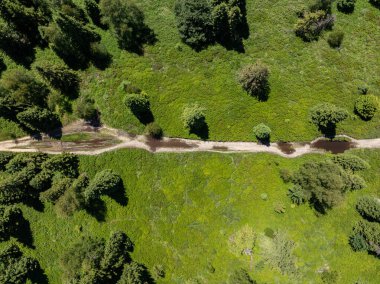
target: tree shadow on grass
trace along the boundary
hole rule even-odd
[[[44,284],[48,284],[49,282],[48,278],[44,271],[39,264],[38,266],[31,274],[30,272],[29,279],[30,279],[32,283]]]
[[[200,125],[195,128],[196,127],[191,128],[189,132],[190,134],[194,134],[196,135],[203,140],[205,140],[209,139],[209,127],[206,121],[205,121],[200,124]]]
[[[23,202],[26,206],[30,207],[39,212],[43,212],[45,207],[44,206],[44,205],[38,197],[30,197],[32,198],[28,198]]]
[[[150,109],[148,109],[144,111],[133,111],[132,109],[132,112],[137,119],[143,124],[146,125],[150,123],[154,122],[154,116]]]
[[[19,227],[18,225],[19,231],[15,236],[19,242],[20,242],[29,247],[34,249],[36,247],[32,244],[34,243],[33,236],[30,226],[30,222],[28,220],[24,219],[19,221]]]
[[[319,126],[318,128],[321,133],[327,138],[331,139],[335,138],[336,134],[336,126],[335,124],[333,125],[329,125],[325,127],[323,126]]]
[[[108,194],[107,196],[108,196],[118,203],[119,205],[123,206],[127,206],[128,202],[128,198],[125,193],[125,190],[123,182],[121,180],[121,182],[117,187],[114,192]]]
[[[91,204],[87,205],[85,208],[86,212],[92,216],[99,222],[103,222],[105,221],[105,217],[107,213],[107,209],[105,203],[102,199],[98,198],[100,199],[95,199],[91,201]]]

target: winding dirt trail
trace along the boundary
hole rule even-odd
[[[177,138],[164,138],[160,140],[156,140],[142,135],[131,135],[123,131],[105,126],[97,128],[91,127],[81,122],[77,122],[68,126],[63,129],[63,134],[66,135],[77,133],[85,133],[89,135],[94,135],[94,139],[89,139],[86,141],[62,142],[56,140],[44,139],[37,141],[30,137],[26,137],[19,139],[0,142],[0,151],[19,152],[43,152],[51,154],[59,154],[63,152],[67,152],[82,155],[98,155],[107,152],[125,148],[129,148],[142,149],[151,152],[157,153],[170,152],[174,153],[197,152],[208,152],[231,153],[245,152],[246,153],[258,153],[262,152],[276,154],[288,158],[292,158],[311,153],[323,153],[329,150],[335,153],[339,153],[352,148],[380,148],[380,138],[374,139],[356,140],[346,136],[343,137],[349,138],[350,142],[327,142],[320,138],[308,143],[273,143],[269,146],[259,144],[252,142],[228,142],[206,141]],[[102,140],[97,136],[102,135]]]

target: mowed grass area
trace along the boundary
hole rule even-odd
[[[380,263],[378,259],[365,253],[354,253],[349,246],[347,237],[354,223],[361,218],[354,208],[357,198],[364,194],[380,194],[380,181],[378,176],[380,165],[380,151],[368,151],[356,150],[352,152],[370,161],[371,169],[361,174],[367,181],[369,187],[361,191],[348,193],[344,203],[319,218],[307,204],[293,208],[286,194],[288,186],[279,178],[279,170],[283,168],[296,169],[307,160],[315,160],[327,158],[321,155],[310,155],[295,159],[288,159],[266,154],[223,154],[209,153],[169,154],[152,154],[138,150],[124,150],[93,157],[81,157],[81,170],[87,172],[92,176],[101,169],[110,168],[122,175],[129,203],[124,207],[108,197],[104,198],[106,211],[104,220],[100,222],[85,212],[78,212],[71,218],[58,218],[52,206],[47,205],[42,213],[23,205],[24,216],[30,221],[34,239],[35,250],[23,247],[26,252],[38,258],[51,283],[61,283],[61,270],[58,258],[74,243],[84,236],[108,237],[113,230],[124,230],[136,244],[132,259],[145,264],[150,270],[155,264],[163,264],[167,276],[157,283],[224,283],[235,269],[245,268],[258,283],[322,283],[317,270],[326,265],[339,273],[339,283],[353,283],[359,279],[368,283],[376,283],[380,276]],[[265,240],[264,231],[268,228],[286,233],[296,244],[297,265],[302,276],[297,280],[270,268],[262,262],[265,255],[260,247]],[[229,250],[228,241],[230,236],[246,224],[252,226],[258,236],[253,258],[253,267],[251,271],[249,257],[237,256]],[[274,205],[280,202],[285,205],[286,212],[280,215],[274,211]],[[263,192],[269,196],[267,200],[260,199]]]
[[[310,107],[322,102],[330,102],[347,109],[353,115],[338,128],[338,132],[361,138],[378,137],[380,133],[380,113],[370,122],[363,122],[353,114],[354,102],[358,95],[357,90],[358,86],[368,86],[371,93],[380,96],[380,58],[379,53],[380,31],[380,11],[369,4],[367,0],[357,0],[355,12],[349,16],[336,11],[334,4],[334,13],[337,17],[334,29],[344,31],[345,36],[341,51],[330,48],[327,42],[328,32],[317,42],[307,43],[296,37],[293,31],[297,18],[296,14],[305,4],[313,2],[301,0],[257,1],[247,0],[248,21],[250,28],[250,38],[244,42],[246,53],[240,53],[227,50],[218,44],[198,53],[181,43],[173,10],[174,0],[151,1],[141,0],[137,3],[145,13],[147,23],[156,32],[158,41],[154,46],[147,46],[145,56],[138,56],[119,50],[115,41],[109,33],[103,33],[103,41],[114,56],[114,64],[104,72],[91,70],[84,75],[83,90],[94,97],[102,112],[102,118],[107,124],[133,132],[142,132],[143,127],[123,104],[124,94],[117,90],[122,80],[128,80],[149,94],[153,113],[157,122],[162,126],[166,135],[171,136],[190,137],[181,120],[182,110],[187,104],[197,102],[206,109],[206,119],[209,126],[209,138],[213,140],[255,140],[251,129],[257,124],[263,122],[272,128],[272,140],[302,141],[311,140],[319,135],[315,127],[308,122],[308,114]],[[271,71],[271,92],[268,102],[259,102],[245,93],[238,84],[236,78],[241,66],[258,61],[267,64]]]
[[[102,36],[102,41],[113,55],[113,64],[104,72],[93,67],[81,72],[82,82],[81,93],[91,95],[100,109],[103,123],[135,133],[142,133],[144,128],[123,103],[125,94],[117,88],[123,80],[127,80],[147,92],[150,97],[152,111],[156,120],[162,127],[167,136],[197,138],[194,134],[189,135],[181,120],[183,108],[188,104],[197,102],[206,109],[206,118],[209,128],[209,140],[238,140],[245,141],[256,140],[251,129],[256,125],[263,122],[272,128],[272,141],[302,141],[311,140],[320,135],[315,127],[308,122],[308,114],[310,107],[322,102],[329,102],[345,108],[353,115],[338,127],[338,133],[344,133],[357,138],[380,137],[380,112],[369,122],[362,121],[353,114],[354,102],[358,95],[357,86],[367,86],[372,94],[380,96],[380,58],[379,53],[380,31],[380,11],[369,4],[367,0],[358,0],[353,14],[346,15],[337,11],[335,6],[336,21],[334,29],[344,31],[345,36],[341,51],[330,48],[327,42],[328,33],[324,34],[318,42],[306,43],[296,37],[293,31],[297,19],[296,12],[313,0],[247,1],[247,17],[250,28],[250,38],[244,42],[245,53],[230,52],[218,44],[198,53],[181,43],[173,10],[175,0],[164,0],[158,1],[140,0],[135,2],[144,11],[147,24],[156,32],[158,42],[153,46],[147,46],[143,57],[119,49],[115,38],[110,31],[97,30]],[[254,63],[259,60],[268,65],[271,71],[271,92],[268,102],[259,102],[245,93],[237,82],[237,72],[246,64]],[[56,62],[61,61],[51,49],[37,50],[36,61],[32,67],[42,61]],[[19,130],[6,131],[13,126],[0,120],[0,139],[10,139],[14,131],[17,137],[22,135]],[[8,69],[15,68],[15,64],[6,58]],[[64,117],[64,122],[72,121],[72,116]],[[84,1],[76,0],[82,6]]]

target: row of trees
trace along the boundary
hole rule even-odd
[[[210,2],[205,0],[177,0],[175,6],[175,13],[177,20],[177,24],[180,35],[184,42],[196,50],[200,50],[215,42],[217,42],[227,47],[239,50],[243,50],[242,41],[243,38],[248,38],[249,34],[249,30],[246,19],[246,8],[245,0],[214,0]]]
[[[289,189],[288,195],[292,202],[299,205],[308,201],[319,213],[324,213],[329,209],[341,203],[344,198],[345,193],[352,190],[359,190],[365,188],[366,184],[363,178],[356,173],[369,167],[369,165],[364,160],[354,155],[342,154],[333,158],[316,162],[310,161],[303,164],[296,173],[291,173],[287,171],[282,171],[281,176],[285,182],[290,182],[294,185]]]

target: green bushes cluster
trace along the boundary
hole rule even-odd
[[[363,95],[358,98],[355,102],[355,111],[362,119],[367,121],[372,119],[376,113],[378,109],[379,105],[378,101],[376,97],[372,95]]]
[[[361,220],[354,225],[352,232],[349,238],[349,242],[354,251],[367,251],[372,254],[379,256],[380,254],[379,250],[380,244],[380,223],[373,222],[369,222],[364,220]]]
[[[269,77],[269,71],[268,67],[260,63],[255,64],[247,65],[239,72],[239,81],[244,90],[252,96],[262,101],[266,101],[268,98],[270,90]]]
[[[303,13],[302,17],[298,19],[298,20],[295,26],[295,31],[296,35],[302,38],[303,40],[308,42],[312,41],[317,40],[324,30],[333,28],[335,17],[329,14],[322,10],[318,10],[315,12],[307,12]]]
[[[143,283],[149,279],[146,271],[144,267],[132,261],[129,253],[134,248],[129,238],[125,233],[119,231],[111,234],[107,242],[101,239],[86,238],[69,249],[61,258],[61,263],[64,273],[64,279],[66,282],[93,283]]]
[[[351,13],[353,12],[355,8],[356,0],[338,0],[337,3],[337,8],[340,12],[347,13]]]
[[[356,204],[356,209],[362,217],[370,221],[374,221],[380,223],[380,199],[375,197],[367,196],[363,196],[358,199],[358,200]]]
[[[351,154],[340,154],[332,157],[331,160],[335,163],[340,165],[344,170],[349,171],[355,172],[365,170],[369,168],[370,167],[368,163],[366,161],[359,157]]]

